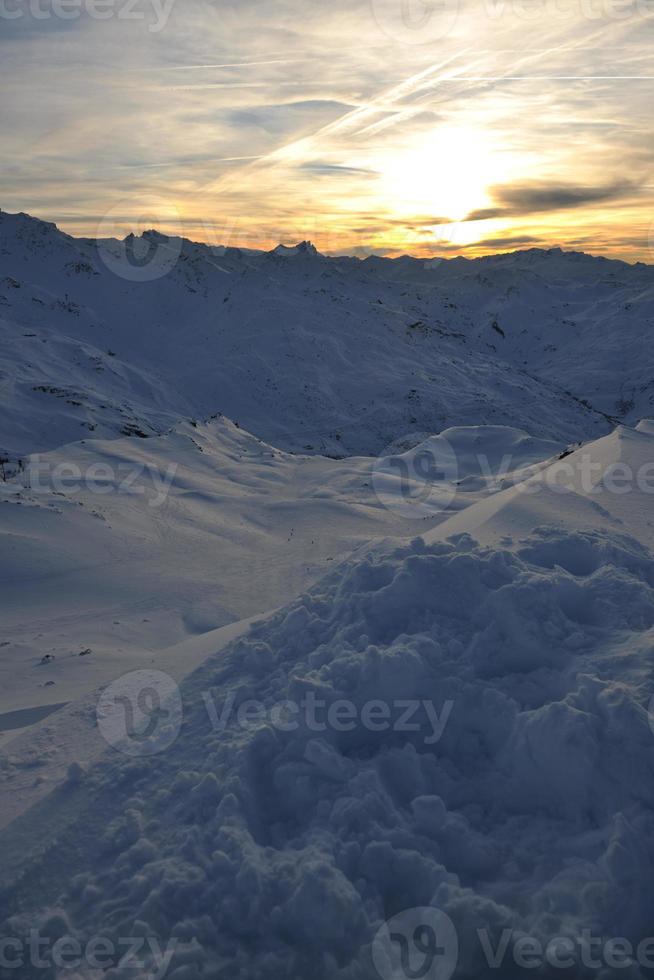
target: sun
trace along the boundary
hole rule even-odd
[[[489,133],[481,128],[467,128],[448,125],[414,138],[403,147],[383,152],[375,161],[375,168],[379,174],[378,191],[383,199],[386,210],[400,217],[407,217],[411,215],[432,216],[455,222],[462,221],[471,211],[490,205],[488,187],[506,178],[506,161]]]

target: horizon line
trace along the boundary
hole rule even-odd
[[[302,245],[310,245],[320,257],[328,259],[350,259],[362,262],[372,258],[394,261],[408,258],[421,263],[448,262],[459,259],[469,262],[535,252],[546,253],[559,252],[565,255],[581,255],[594,259],[620,263],[631,267],[638,266],[654,268],[654,262],[646,262],[641,259],[629,259],[562,245],[529,245],[526,240],[523,246],[503,251],[499,250],[470,255],[452,250],[450,254],[419,255],[409,252],[402,252],[389,247],[388,252],[395,253],[391,255],[373,249],[366,251],[366,245],[358,247],[363,254],[354,252],[322,251],[308,238],[297,241],[280,241],[270,248],[249,246],[244,244],[215,244],[175,232],[162,232],[156,227],[146,228],[136,237],[131,231],[123,239],[110,236],[72,234],[62,229],[56,220],[41,218],[28,211],[10,212],[0,206],[0,217],[21,218],[54,227],[58,233],[76,241],[96,242],[113,240],[123,242],[131,236],[139,238],[152,233],[171,239],[179,239],[190,244],[217,251],[238,250],[269,256],[282,248],[291,250]],[[59,217],[58,221],[98,221],[98,216],[69,215]],[[459,247],[463,249],[475,249],[476,242]],[[205,221],[197,218],[193,223],[185,219],[188,224]],[[100,217],[99,222],[107,220],[107,215]],[[448,224],[456,225],[463,222],[452,221]],[[488,240],[484,240],[484,245],[489,245]]]

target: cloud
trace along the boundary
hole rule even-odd
[[[222,115],[225,124],[244,139],[251,137],[253,133],[270,135],[279,141],[288,137],[295,139],[299,134],[312,132],[318,123],[328,123],[350,109],[349,105],[327,99],[295,100],[275,103],[251,104],[228,109]],[[214,109],[214,119],[220,115]]]
[[[637,194],[637,188],[628,181],[620,181],[599,187],[568,184],[527,184],[515,186],[492,187],[491,192],[499,206],[475,210],[466,216],[465,220],[470,221],[519,216],[542,212],[567,210],[597,203],[628,198]]]
[[[470,248],[507,248],[516,246],[533,245],[542,243],[542,239],[535,236],[525,235],[510,236],[494,238],[487,238],[479,240],[471,244]]]
[[[355,175],[374,176],[378,173],[375,170],[330,163],[323,161],[317,160],[315,161],[308,161],[300,165],[299,169],[316,175],[322,175],[331,176],[335,175],[350,176]]]
[[[389,220],[388,224],[394,226],[406,228],[423,228],[428,229],[456,223],[454,219],[444,216],[416,216],[408,219],[398,220]]]
[[[538,20],[538,30],[510,4],[474,7],[464,0],[456,31],[443,34],[437,46],[417,27],[409,47],[380,16],[387,3],[308,0],[179,0],[162,32],[150,33],[151,17],[139,23],[116,16],[105,23],[86,16],[74,21],[24,19],[24,27],[0,26],[1,156],[3,206],[60,221],[67,232],[92,232],[93,217],[122,204],[137,215],[148,200],[167,199],[198,224],[193,236],[203,238],[203,219],[226,225],[233,239],[262,246],[324,234],[326,246],[425,253],[445,233],[437,229],[468,213],[468,221],[499,217],[498,227],[466,228],[465,244],[450,246],[463,253],[540,243],[572,246],[582,236],[586,249],[646,258],[654,205],[651,183],[652,85],[646,78],[649,53],[641,16],[592,24],[572,8]],[[421,155],[423,147],[435,147],[433,175]],[[471,148],[456,164],[458,131]],[[139,0],[139,9],[148,13],[154,0]]]

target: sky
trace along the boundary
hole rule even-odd
[[[0,207],[54,221],[69,234],[108,238],[153,228],[212,244],[267,248],[308,239],[327,254],[477,255],[523,248],[556,246],[654,263],[654,0],[211,0],[0,0]]]

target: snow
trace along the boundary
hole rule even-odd
[[[406,908],[434,905],[450,917],[458,933],[460,976],[484,976],[475,929],[489,928],[495,945],[505,925],[545,942],[552,936],[579,936],[584,929],[640,940],[652,919],[649,880],[641,871],[652,863],[653,751],[647,712],[649,663],[654,627],[654,558],[627,525],[579,531],[572,508],[561,511],[558,525],[507,538],[516,488],[510,488],[500,514],[504,547],[481,545],[463,531],[442,540],[380,545],[347,561],[302,597],[258,624],[226,651],[209,659],[182,684],[185,726],[169,750],[143,764],[114,757],[84,777],[64,856],[74,881],[61,899],[72,933],[82,940],[114,921],[112,929],[130,936],[139,921],[162,937],[195,938],[205,975],[245,977],[373,977],[370,945],[384,920]],[[92,820],[96,800],[103,800],[104,860],[98,868],[77,846],[76,821]],[[299,706],[313,697],[324,713],[297,715],[291,731],[273,721],[272,709],[286,701]],[[205,705],[208,693],[219,712],[231,694],[235,698],[226,725],[214,730]],[[416,712],[411,730],[402,728],[395,705],[429,702],[432,712]],[[60,840],[37,859],[40,873],[62,857]],[[353,708],[348,720],[327,724],[330,708],[344,700]],[[367,725],[359,722],[372,702],[394,709],[387,721],[369,712]],[[254,700],[264,708],[244,722],[238,707]],[[633,454],[652,449],[651,435],[639,434]],[[136,829],[125,834],[127,802]],[[470,517],[483,501],[452,519]]]
[[[1,214],[0,271],[21,284],[3,286],[3,444],[8,478],[1,484],[3,635],[0,651],[1,934],[27,945],[31,931],[80,944],[145,937],[143,966],[76,967],[75,980],[139,980],[156,975],[178,980],[403,980],[397,935],[408,942],[431,922],[444,949],[436,980],[523,976],[524,943],[551,951],[532,975],[644,979],[652,974],[644,954],[654,919],[654,725],[651,659],[654,648],[654,449],[648,337],[653,270],[552,249],[428,266],[416,260],[325,258],[307,243],[264,253],[210,249],[179,240],[179,261],[160,281],[126,282],[108,274],[93,243],[74,241],[43,222]],[[631,962],[616,967],[605,944],[620,937],[631,946]],[[152,734],[139,740],[127,723],[130,708],[141,730],[152,721]],[[589,967],[589,944],[597,939],[604,955]],[[552,963],[556,951],[572,958],[566,970]],[[47,974],[57,980],[72,973],[54,964]],[[122,243],[102,244],[120,263]]]
[[[654,390],[650,376],[646,325],[652,323],[652,268],[558,253],[521,253],[473,262],[444,261],[434,268],[418,260],[329,258],[300,246],[270,253],[220,248],[145,233],[145,280],[134,281],[124,245],[75,240],[34,219],[0,213],[0,343],[4,362],[20,366],[14,379],[7,370],[1,389],[0,449],[14,455],[50,449],[89,436],[114,438],[130,427],[149,435],[168,431],[180,417],[203,419],[220,412],[279,449],[337,456],[378,454],[393,441],[458,425],[499,424],[523,429],[535,437],[571,442],[607,433],[614,424],[606,415],[632,423],[652,413]],[[179,258],[169,271],[170,251]]]
[[[147,440],[90,440],[32,458],[17,479],[0,485],[4,562],[0,570],[3,600],[3,646],[0,662],[0,729],[3,711],[76,698],[151,654],[191,637],[283,604],[321,576],[333,563],[373,536],[401,532],[403,519],[384,508],[374,494],[370,475],[373,459],[354,459],[345,464],[319,457],[292,456],[275,450],[223,419],[204,424],[181,424],[169,435]],[[93,465],[107,468],[108,480],[91,479]],[[70,479],[70,472],[84,474],[84,480]],[[89,647],[93,653],[80,659],[79,653]],[[55,659],[43,665],[45,655]]]

